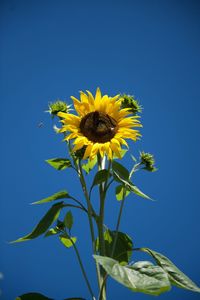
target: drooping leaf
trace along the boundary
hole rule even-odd
[[[30,293],[27,293],[20,296],[15,299],[17,300],[54,300],[51,298],[49,298],[39,293],[35,293],[34,292]]]
[[[97,156],[95,156],[95,158],[91,160],[89,158],[87,163],[82,165],[82,167],[88,175],[90,171],[94,168],[97,163]]]
[[[75,244],[77,239],[76,237],[72,237],[70,238],[66,236],[68,235],[60,235],[59,238],[63,245],[67,248],[69,248],[73,246],[73,244]]]
[[[50,159],[46,160],[47,163],[57,170],[63,170],[72,166],[71,161],[69,159],[61,158],[52,158],[54,159]]]
[[[130,190],[131,191],[137,195],[141,197],[146,199],[154,201],[153,200],[152,198],[151,198],[140,190],[140,189],[131,182],[129,181],[128,187]]]
[[[53,222],[55,222],[58,217],[61,210],[64,206],[63,202],[59,202],[59,203],[54,204],[48,211],[33,230],[32,232],[16,240],[11,242],[12,243],[21,242],[29,240],[34,239],[46,232],[49,228]]]
[[[65,216],[64,221],[65,226],[70,230],[72,228],[73,222],[73,216],[71,212],[72,211],[68,211]]]
[[[132,254],[133,244],[132,239],[126,234],[122,232],[118,232],[117,237],[117,241],[115,245],[115,249],[114,254],[113,252],[113,258],[117,260],[118,262],[127,264],[129,261]],[[104,233],[105,249],[105,255],[109,257],[111,257],[112,256],[114,241],[115,241],[116,231],[112,231],[107,229]],[[96,247],[98,251],[99,249],[99,239],[97,239]]]
[[[161,267],[153,265],[151,262],[144,261],[138,262],[130,266],[124,266],[120,265],[117,261],[109,257],[101,256],[94,255],[95,260],[101,265],[102,265],[106,272],[114,279],[120,283],[133,291],[153,295],[159,295],[164,292],[170,290],[171,286],[167,274]]]
[[[169,279],[172,284],[178,286],[176,287],[182,288],[196,292],[200,292],[200,288],[187,276],[174,265],[168,258],[161,254],[148,248],[141,248],[142,251],[146,252],[152,256],[155,260],[158,265],[163,268],[168,275]]]
[[[104,170],[100,170],[95,174],[91,189],[96,185],[98,185],[104,182],[108,179],[109,175],[109,171],[106,169],[102,169]]]
[[[122,197],[127,197],[130,193],[130,191],[126,189],[123,185],[118,185],[115,190],[116,199],[119,201],[120,201],[124,198]]]
[[[70,198],[72,197],[68,194],[68,192],[64,190],[62,191],[60,191],[48,197],[36,202],[31,203],[34,204],[41,204],[51,202],[59,199]]]
[[[120,182],[124,187],[125,185],[126,189],[136,194],[137,195],[146,199],[152,200],[149,196],[145,194],[137,187],[133,184],[129,178],[129,173],[127,169],[120,164],[115,161],[113,161],[113,167],[112,165],[113,172],[113,176],[115,180],[115,181]]]
[[[119,180],[120,183],[122,179],[123,180],[127,181],[129,178],[129,171],[121,164],[115,161],[113,161],[112,164],[112,169],[116,180]]]

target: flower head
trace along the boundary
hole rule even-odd
[[[156,171],[155,164],[154,156],[153,155],[149,153],[145,153],[143,150],[140,154],[140,156],[141,164],[144,165],[144,169],[148,170],[148,171],[152,172]]]
[[[106,95],[102,96],[99,88],[97,88],[95,98],[91,92],[87,91],[87,94],[81,91],[80,94],[80,100],[72,96],[72,98],[77,115],[61,112],[57,114],[62,120],[63,125],[59,132],[70,132],[64,139],[68,141],[74,138],[74,146],[73,151],[76,151],[85,147],[83,159],[89,158],[93,159],[99,152],[102,157],[106,154],[109,159],[112,159],[114,155],[121,159],[122,144],[128,147],[128,145],[125,139],[131,139],[135,142],[140,136],[140,132],[134,128],[142,126],[138,120],[139,116],[130,116],[131,113],[128,108],[121,108],[121,104],[123,100],[119,95],[112,97]]]

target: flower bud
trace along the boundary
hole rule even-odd
[[[129,95],[124,94],[122,95],[121,96],[122,100],[123,99],[121,103],[121,107],[122,109],[125,108],[129,108],[130,112],[132,112],[134,114],[141,113],[142,111],[142,107],[139,103],[134,97],[135,96]]]
[[[154,165],[155,163],[154,156],[152,154],[148,153],[146,153],[143,151],[144,152],[140,152],[140,162],[141,160],[140,164],[145,166],[144,167],[143,169],[145,169],[151,172],[153,172],[157,170]]]
[[[70,109],[70,108],[69,104],[68,106],[66,102],[60,100],[56,100],[58,101],[52,102],[49,104],[49,109],[48,111],[51,115],[56,116],[58,112],[61,112],[68,113]]]

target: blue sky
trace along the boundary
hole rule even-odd
[[[78,96],[78,91],[88,89],[95,92],[97,86],[110,95],[124,93],[135,94],[144,108],[142,116],[143,129],[141,141],[131,145],[130,150],[136,157],[141,150],[152,152],[155,156],[158,171],[152,174],[146,172],[138,174],[135,180],[137,185],[157,201],[152,203],[135,196],[127,198],[124,214],[120,229],[132,236],[136,247],[147,246],[166,255],[193,280],[200,285],[199,271],[200,267],[199,255],[200,251],[199,203],[199,175],[200,163],[199,159],[200,145],[199,139],[200,83],[200,3],[194,0],[182,1],[174,0],[126,1],[63,1],[38,1],[9,0],[0,2],[0,40],[1,44],[0,53],[1,65],[0,78],[1,118],[1,157],[0,248],[0,271],[4,276],[0,283],[2,299],[11,300],[23,293],[33,291],[40,292],[56,300],[74,296],[80,296],[90,299],[72,249],[67,251],[56,238],[40,239],[10,246],[7,242],[28,233],[45,213],[49,206],[32,206],[28,204],[63,189],[82,197],[71,171],[65,172],[56,172],[43,161],[49,158],[66,156],[66,149],[61,137],[53,132],[51,119],[45,111],[50,101],[60,98],[69,102],[71,95]],[[74,212],[74,233],[78,238],[78,246],[82,252],[82,257],[90,278],[94,281],[94,269],[90,251],[91,247],[88,238],[88,223],[84,216]],[[151,296],[133,293],[114,281],[109,279],[108,299],[144,300],[153,299]],[[171,292],[161,295],[159,299],[176,299],[189,300],[200,299],[200,295],[187,291],[173,288]],[[106,222],[113,229],[119,204],[110,193],[106,206]],[[127,156],[124,162],[126,167],[130,168],[130,160]],[[133,260],[149,258],[136,255]],[[41,121],[44,125],[39,127]]]

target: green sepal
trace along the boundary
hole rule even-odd
[[[76,237],[70,237],[66,234],[62,234],[64,235],[60,235],[59,238],[61,242],[66,248],[70,248],[74,246],[72,245],[75,244],[77,239]]]
[[[187,276],[174,265],[168,258],[161,254],[148,248],[141,248],[141,251],[147,252],[149,254],[154,258],[156,262],[160,267],[164,269],[164,270],[168,275],[170,282],[174,285],[180,288],[182,288],[196,292],[199,292],[200,294],[200,288]]]
[[[39,293],[30,292],[32,293],[27,293],[17,297],[15,300],[53,300],[53,298],[49,298]]]
[[[124,185],[120,185],[116,187],[115,191],[116,199],[119,201],[123,200],[123,198],[127,197],[130,193],[130,191],[125,188]]]
[[[66,227],[67,228],[70,230],[72,228],[73,224],[73,216],[71,212],[72,211],[68,211],[65,216],[64,220],[64,224]]]
[[[69,159],[61,158],[52,158],[54,159],[49,159],[44,161],[46,162],[51,166],[57,170],[63,170],[72,166],[71,161]]]
[[[71,198],[71,197],[68,193],[67,191],[63,190],[64,191],[60,191],[46,198],[44,198],[41,200],[31,203],[32,204],[41,204],[50,202],[61,199],[67,198]]]
[[[11,242],[12,243],[22,242],[25,241],[29,240],[34,239],[43,234],[48,230],[52,223],[54,223],[57,219],[60,213],[61,209],[65,206],[62,201],[58,203],[54,204],[48,211],[36,226],[31,233],[28,234],[16,240]]]
[[[155,295],[159,295],[162,293],[170,290],[171,286],[169,279],[167,274],[161,267],[153,265],[151,262],[145,261],[136,262],[135,264],[131,265],[123,266],[117,261],[111,258],[105,256],[101,256],[93,255],[95,259],[105,270],[111,277],[134,292],[141,292],[146,294]]]
[[[91,160],[89,159],[88,158],[88,162],[84,164],[82,164],[82,168],[84,169],[87,174],[89,174],[92,169],[94,168],[97,163],[97,156],[95,156],[95,158]]]

